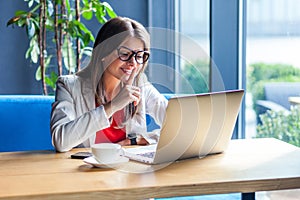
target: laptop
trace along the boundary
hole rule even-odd
[[[179,160],[197,157],[203,157],[210,154],[223,153],[226,149],[231,139],[233,132],[236,123],[242,100],[244,94],[244,90],[232,90],[200,94],[196,94],[183,96],[177,96],[170,98],[167,106],[163,124],[160,130],[160,136],[157,144],[123,149],[125,156],[132,160],[150,164],[157,164],[173,162]]]

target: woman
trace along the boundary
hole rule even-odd
[[[117,17],[110,20],[102,26],[96,38],[90,63],[89,62],[88,66],[74,75],[61,76],[57,81],[56,97],[52,107],[51,120],[50,124],[53,144],[57,151],[61,152],[68,151],[75,147],[88,147],[95,143],[108,142],[118,143],[122,145],[136,144],[141,145],[157,142],[157,135],[146,132],[146,114],[151,115],[155,120],[157,124],[161,125],[167,104],[167,100],[147,81],[144,71],[149,57],[150,41],[150,37],[147,31],[140,23],[128,18]]]

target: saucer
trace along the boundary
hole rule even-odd
[[[121,157],[117,160],[107,163],[102,163],[97,161],[94,157],[95,156],[91,156],[82,160],[85,162],[85,163],[93,165],[94,167],[103,168],[113,168],[118,166],[129,161],[129,158],[125,157]]]

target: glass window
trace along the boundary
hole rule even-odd
[[[200,93],[209,91],[209,43],[209,0],[178,0],[177,10],[178,12],[176,16],[177,20],[178,41],[179,57],[176,58],[177,62],[176,69],[177,73],[175,87],[177,93]]]
[[[300,5],[300,1],[296,0],[249,0],[247,3],[247,48],[246,52],[247,72],[247,89],[246,104],[247,108],[246,121],[246,138],[257,137],[274,137],[299,146],[300,144],[300,129],[299,110],[295,110],[293,105],[297,105],[300,94],[300,61],[299,57],[300,47],[300,14],[299,9]],[[265,110],[271,110],[267,114]]]

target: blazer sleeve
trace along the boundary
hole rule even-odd
[[[155,121],[157,125],[161,126],[163,122],[166,110],[168,104],[168,100],[161,94],[159,92],[151,83],[149,83],[145,85],[145,102],[146,114],[149,114]],[[150,144],[157,143],[160,134],[160,130],[155,130],[151,132],[144,132],[146,133],[142,135]]]
[[[149,83],[146,87],[145,97],[146,105],[146,113],[150,115],[155,121],[159,126],[161,126],[163,122],[165,114],[166,109],[168,104],[168,100],[161,94],[159,92],[153,85]]]
[[[77,93],[79,89],[76,85],[76,79],[68,78],[64,77],[60,77],[57,82],[56,95],[55,101],[52,106],[52,110],[51,114],[50,125],[52,140],[53,145],[57,151],[62,152],[68,151],[77,146],[85,142],[99,130],[109,127],[110,125],[109,121],[104,110],[103,106],[100,106],[91,110],[87,110],[86,112],[80,113],[76,110],[83,110],[78,108],[78,106],[83,106],[83,102],[78,101],[79,98],[74,98],[74,92],[73,88],[76,88]]]

